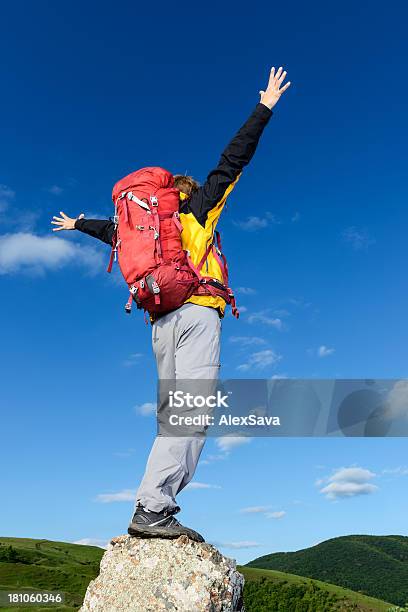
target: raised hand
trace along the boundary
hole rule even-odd
[[[275,69],[276,68],[272,67],[268,84],[267,89],[259,92],[261,97],[259,101],[270,109],[274,107],[280,98],[283,93],[288,89],[291,83],[287,82],[284,86],[283,83],[286,77],[287,73],[281,66],[275,73]]]
[[[52,219],[51,224],[59,226],[53,229],[53,231],[70,230],[75,230],[75,224],[76,220],[84,217],[84,214],[82,213],[76,218],[71,218],[66,215],[62,210],[60,213],[61,217],[53,216],[53,221]]]

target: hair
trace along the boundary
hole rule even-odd
[[[193,193],[198,190],[200,186],[198,182],[190,176],[183,175],[174,175],[174,186],[175,188],[189,196]]]

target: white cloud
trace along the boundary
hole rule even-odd
[[[138,364],[143,355],[142,353],[132,353],[134,354],[130,354],[126,360],[124,360],[123,365],[126,367],[130,367]]]
[[[272,512],[269,512],[265,513],[266,518],[280,520],[278,519],[282,519],[286,514],[286,512],[284,511],[276,511]]]
[[[237,447],[242,445],[247,444],[253,439],[249,437],[240,436],[242,437],[236,436],[221,436],[215,440],[216,445],[224,452],[228,452]]]
[[[320,487],[320,493],[324,494],[328,499],[335,500],[370,494],[378,490],[377,486],[370,483],[371,480],[376,477],[376,474],[367,469],[359,467],[351,467],[347,468],[341,468],[336,470],[328,477],[316,481],[316,486]]]
[[[262,369],[266,367],[276,365],[282,358],[282,356],[278,354],[271,349],[267,349],[260,351],[256,352],[249,355],[246,362],[238,366],[237,369],[241,371],[248,371],[252,369]]]
[[[311,302],[308,302],[304,300],[305,299],[301,297],[299,298],[295,297],[291,297],[287,299],[288,303],[294,306],[295,307],[305,309],[309,308],[312,304]]]
[[[382,474],[391,475],[401,476],[405,476],[408,475],[408,467],[404,466],[399,466],[395,468],[391,468],[382,470]]]
[[[268,519],[279,519],[283,518],[286,514],[286,512],[282,510],[280,511],[271,511],[271,506],[252,506],[244,508],[239,511],[244,514],[261,514]]]
[[[7,225],[16,228],[20,232],[27,233],[31,233],[42,213],[38,210],[33,210],[19,209],[19,214],[15,217],[9,215],[7,219]]]
[[[371,484],[365,483],[359,483],[344,482],[340,483],[329,483],[326,487],[322,488],[320,492],[326,495],[327,499],[336,499],[356,496],[361,495],[374,493],[378,488],[377,486]]]
[[[131,489],[125,489],[115,493],[105,493],[97,495],[94,501],[101,503],[108,503],[125,502],[134,501],[136,493],[136,491]]]
[[[286,317],[290,316],[290,312],[286,309],[285,308],[282,308],[274,310],[274,314],[279,317]]]
[[[248,309],[246,308],[248,307],[239,305],[238,308],[240,314],[246,313]]]
[[[270,506],[249,506],[251,507],[247,507],[240,510],[241,513],[246,514],[264,513],[270,510]]]
[[[246,220],[242,221],[234,221],[234,225],[246,231],[254,231],[265,228],[269,225],[267,218],[263,218],[256,216],[249,216]]]
[[[263,217],[257,216],[250,216],[245,220],[232,222],[238,227],[245,231],[251,232],[266,228],[272,225],[278,225],[282,222],[271,212],[267,211]]]
[[[102,539],[94,538],[83,538],[72,543],[80,545],[94,546],[105,549],[108,547],[109,543],[110,542]]]
[[[244,549],[255,548],[261,546],[261,544],[255,541],[238,541],[234,542],[213,542],[213,545],[218,547],[220,548],[235,549],[233,550]]]
[[[375,243],[375,239],[371,237],[366,229],[359,229],[354,226],[352,226],[345,229],[342,233],[342,237],[344,241],[351,245],[354,250],[365,250],[371,245]]]
[[[101,256],[95,248],[81,245],[72,241],[54,236],[40,236],[27,232],[19,232],[12,234],[7,234],[0,236],[0,274],[27,273],[41,275],[48,271],[55,270],[69,264],[76,264],[82,267],[86,267],[86,271],[94,273],[100,270],[102,266]]]
[[[260,311],[250,315],[247,319],[249,323],[253,324],[255,323],[259,323],[276,328],[276,329],[281,330],[283,326],[282,320],[280,318],[271,316],[269,315],[268,311]]]
[[[191,482],[186,485],[185,489],[195,490],[202,489],[221,489],[221,487],[222,486],[205,483],[199,482],[193,481],[195,482]]]
[[[6,210],[15,196],[15,192],[7,186],[3,184],[0,184],[0,212],[2,212]]]
[[[135,406],[135,411],[139,414],[143,416],[149,416],[156,413],[157,408],[157,404],[152,402],[147,402],[140,405]]]
[[[200,460],[199,465],[209,465],[215,462],[220,460],[224,460],[226,458],[226,454],[210,454],[204,459]]]
[[[240,286],[242,287],[236,287],[235,290],[234,290],[236,294],[249,295],[254,295],[258,292],[254,289],[249,287],[244,287]]]
[[[55,184],[46,189],[51,194],[57,196],[61,195],[63,192],[63,188]]]
[[[264,338],[253,336],[248,337],[244,336],[232,336],[229,338],[229,342],[236,344],[238,344],[244,347],[250,346],[253,345],[262,345],[266,344],[266,342]]]
[[[323,358],[332,355],[335,351],[335,349],[334,348],[330,348],[324,345],[321,345],[318,349],[317,351],[318,357]]]

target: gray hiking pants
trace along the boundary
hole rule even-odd
[[[161,318],[153,324],[152,333],[153,350],[156,360],[159,380],[192,380],[217,381],[220,365],[220,341],[221,323],[218,313],[215,309],[189,303]],[[176,495],[192,480],[206,437],[181,437],[157,435],[148,459],[145,473],[136,495],[136,502],[150,510],[158,512],[166,508],[171,509],[177,508]]]

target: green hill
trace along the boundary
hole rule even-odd
[[[248,563],[246,567],[252,567],[277,570],[324,581],[372,596],[402,606],[408,602],[408,537],[400,536],[379,536],[356,535],[334,538],[307,549],[286,553],[275,553],[260,557]]]
[[[104,551],[100,548],[43,540],[11,538],[0,538],[0,590],[32,590],[33,592],[42,590],[61,591],[65,594],[65,604],[60,606],[46,607],[20,607],[0,608],[4,612],[21,610],[65,612],[74,612],[81,605],[88,583],[99,573],[99,563]],[[336,612],[340,611],[371,612],[389,612],[391,605],[381,601],[329,584],[275,571],[256,569],[245,566],[238,569],[244,573],[246,579],[244,598],[247,612]]]
[[[82,602],[88,583],[99,573],[99,564],[104,551],[97,547],[30,539],[12,538],[0,538],[0,590],[12,589],[17,590],[40,590],[61,591],[65,593],[65,606],[50,608],[54,611],[59,610],[69,611],[78,608]],[[24,610],[39,610],[40,608],[31,606]],[[49,610],[50,606],[42,608]],[[15,611],[16,607],[9,608]]]
[[[387,612],[394,609],[391,604],[330,584],[272,570],[267,570],[238,566],[239,571],[243,573],[245,577],[244,599],[246,612],[338,612],[343,611],[366,612]]]

